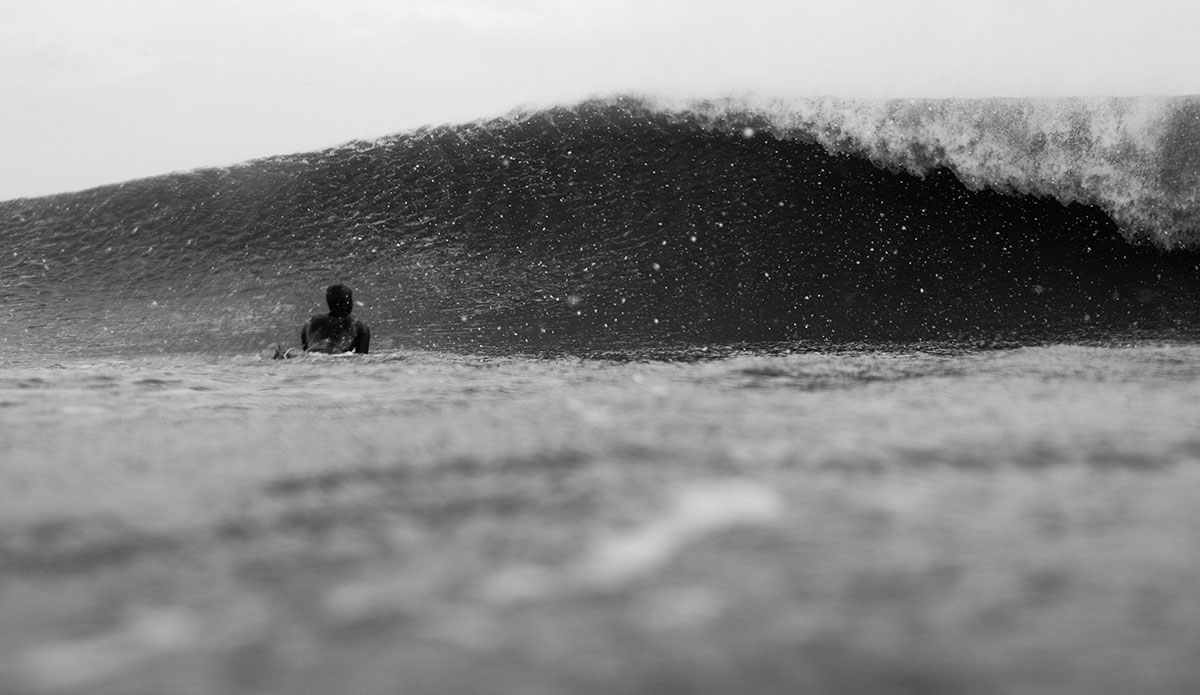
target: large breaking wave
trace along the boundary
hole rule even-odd
[[[501,119],[419,130],[315,152],[152,178],[76,193],[0,203],[2,345],[14,349],[246,351],[276,340],[293,343],[298,324],[321,308],[323,286],[339,280],[353,286],[381,346],[571,350],[766,341],[1106,338],[1130,334],[1194,335],[1200,323],[1200,165],[1200,99],[893,101],[882,102],[730,100],[683,104],[624,97],[519,113]]]
[[[759,108],[777,137],[812,138],[834,151],[862,155],[889,169],[924,175],[938,168],[948,168],[971,190],[986,188],[1002,192],[1050,196],[1064,203],[1078,202],[1099,207],[1114,218],[1127,238],[1168,248],[1200,246],[1200,98],[902,100],[858,102],[830,99],[769,103]],[[737,114],[754,110],[730,101],[710,104],[702,110],[719,122]]]

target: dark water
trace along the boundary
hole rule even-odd
[[[610,99],[464,125],[435,127],[308,154],[281,156],[229,168],[179,173],[71,194],[0,203],[0,349],[133,352],[190,351],[245,352],[275,341],[296,343],[299,323],[322,309],[323,288],[338,281],[352,285],[378,346],[518,351],[635,351],[670,345],[682,349],[733,344],[952,341],[1035,342],[1200,335],[1200,270],[1198,210],[1200,107],[1192,99],[1077,101],[713,103],[677,107],[644,100]]]

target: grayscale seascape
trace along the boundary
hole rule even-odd
[[[555,101],[477,120],[430,125],[328,147],[0,203],[0,695],[471,695],[731,693],[1176,694],[1200,691],[1200,133],[1200,96],[876,99],[763,97],[715,88],[714,99],[684,99],[664,90]],[[570,3],[518,3],[519,9],[441,2],[416,12],[363,3],[330,27],[379,50],[361,67],[364,85],[377,62],[408,76],[388,50],[499,27],[506,51],[537,9],[562,14]],[[272,356],[300,344],[300,330],[333,282],[353,287],[353,316],[371,327],[370,354]],[[230,57],[264,95],[324,73],[319,61],[263,78],[270,52],[240,62]],[[353,112],[349,69],[345,93],[305,103]],[[303,60],[332,48],[300,32]],[[647,16],[682,18],[669,4],[645,3]],[[0,27],[0,53],[25,34]],[[197,27],[224,13],[195,4]],[[839,79],[861,70],[845,55]],[[906,45],[929,32],[896,31]],[[435,84],[440,64],[420,55]],[[1064,13],[1045,2],[1046,23]],[[902,4],[876,3],[883,18]],[[470,89],[491,88],[472,71]]]

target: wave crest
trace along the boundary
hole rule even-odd
[[[864,156],[883,168],[923,176],[938,168],[950,169],[968,188],[1053,197],[1066,204],[1075,202],[1100,207],[1114,219],[1130,242],[1149,243],[1165,249],[1200,247],[1200,97],[1153,98],[974,99],[970,100],[858,100],[836,99],[765,100],[733,99],[682,104],[659,104],[658,108],[694,114],[717,128],[751,119],[770,129],[776,137],[817,141],[832,152]]]

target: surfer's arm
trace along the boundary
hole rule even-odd
[[[300,333],[300,337],[302,349],[303,350],[307,351],[308,347],[307,335],[307,331],[309,324],[308,322],[302,326]]]
[[[355,337],[352,346],[354,352],[358,354],[369,354],[370,333],[369,328],[364,324],[360,322],[356,322],[356,326]]]

